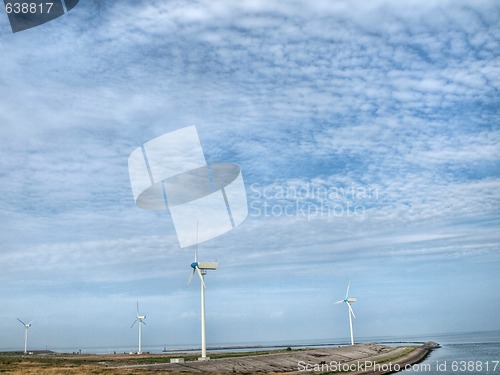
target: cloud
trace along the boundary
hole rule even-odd
[[[214,2],[204,1],[84,2],[66,16],[32,30],[12,35],[4,18],[0,26],[2,49],[0,120],[0,238],[1,294],[8,297],[4,315],[30,309],[30,303],[15,297],[17,292],[54,298],[53,306],[65,304],[64,292],[90,314],[96,299],[113,296],[103,309],[112,316],[116,304],[133,302],[139,294],[153,304],[149,311],[164,309],[176,319],[195,319],[197,314],[191,300],[197,289],[183,290],[193,252],[179,250],[169,212],[153,213],[135,208],[128,178],[127,159],[130,152],[148,140],[187,125],[196,124],[208,163],[231,162],[240,165],[249,195],[250,217],[236,230],[199,248],[204,258],[219,260],[220,269],[207,277],[220,301],[246,292],[254,307],[242,297],[226,315],[236,328],[249,324],[247,309],[262,318],[262,326],[252,322],[255,331],[279,338],[278,328],[302,319],[308,305],[325,294],[325,285],[343,284],[350,276],[393,295],[402,315],[412,315],[406,292],[413,291],[410,281],[433,277],[438,267],[447,264],[436,278],[447,284],[459,272],[490,281],[483,292],[494,295],[495,280],[488,266],[498,264],[498,146],[500,140],[497,115],[500,66],[497,59],[500,9],[496,1],[450,1],[408,2],[386,1],[290,2],[274,1]],[[303,196],[275,196],[276,191],[298,189],[308,186],[336,194],[327,198],[316,193]],[[292,303],[294,289],[305,293],[301,309]],[[179,305],[163,302],[164,295],[179,299]],[[374,194],[346,194],[350,187]],[[349,215],[347,207],[359,207],[358,214]],[[225,313],[213,303],[214,315]],[[266,217],[263,210],[265,203],[272,208]],[[360,286],[365,296],[371,290]],[[430,288],[422,286],[421,296]],[[375,318],[383,321],[383,311]]]

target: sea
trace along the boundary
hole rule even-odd
[[[400,345],[419,344],[429,341],[433,341],[440,344],[440,348],[433,350],[425,360],[400,373],[411,374],[417,373],[430,375],[445,374],[500,374],[500,331],[485,331],[483,332],[455,333],[431,334],[417,336],[393,337],[389,336],[377,337],[361,337],[355,341],[359,343],[381,343],[392,346]],[[350,344],[345,340],[304,340],[300,341],[282,341],[262,343],[219,343],[208,348],[208,354],[223,351],[229,352],[244,351],[253,351],[291,348],[296,349],[303,348],[334,347]],[[167,347],[162,345],[148,346],[143,346],[143,352],[157,353],[200,352],[199,346],[193,344]],[[113,347],[115,348],[83,348],[81,353],[111,354],[116,353],[129,353],[138,348]],[[60,349],[55,352],[74,352],[76,350]]]
[[[401,371],[406,374],[413,373],[418,373],[430,375],[445,374],[500,374],[500,331],[491,331],[487,332],[479,332],[448,334],[434,335],[427,335],[426,337],[414,338],[409,338],[409,340],[421,341],[433,341],[439,343],[441,347],[432,351],[428,357],[422,362],[413,366],[411,370]]]

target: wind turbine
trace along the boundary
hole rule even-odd
[[[22,323],[25,328],[25,341],[24,350],[24,354],[27,354],[27,350],[28,334],[28,330],[31,326],[33,321],[31,321],[28,323],[26,323],[22,321],[18,318],[16,319],[21,323]]]
[[[336,302],[336,304],[345,303],[347,304],[349,316],[350,329],[351,339],[351,345],[354,345],[353,331],[352,322],[352,317],[356,318],[352,308],[350,304],[356,302],[356,298],[349,297],[348,295],[349,293],[350,281],[349,281],[347,289],[345,298],[342,300]]]
[[[195,251],[194,262],[191,263],[192,271],[188,281],[188,285],[190,284],[195,273],[197,273],[200,279],[201,291],[201,328],[202,350],[202,355],[198,360],[206,360],[211,359],[206,356],[206,344],[205,321],[205,291],[206,285],[204,281],[204,277],[206,274],[207,270],[216,270],[218,266],[218,262],[198,262],[198,226],[197,224],[197,234]]]
[[[144,321],[146,317],[145,315],[140,315],[138,301],[137,302],[137,313],[136,318],[131,326],[131,328],[133,327],[136,322],[138,322],[139,333],[138,352],[137,354],[142,354],[141,340],[142,338],[142,324],[146,325],[146,323]]]

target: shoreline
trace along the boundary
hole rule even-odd
[[[404,366],[413,365],[425,359],[432,350],[440,346],[435,343],[429,342],[422,345],[389,346],[377,343],[350,346],[301,348],[286,350],[275,350],[244,352],[228,352],[210,353],[213,359],[206,361],[197,361],[198,354],[191,353],[151,354],[132,355],[126,354],[84,354],[80,355],[49,353],[29,355],[2,353],[0,357],[0,371],[12,374],[38,374],[42,375],[67,374],[91,374],[100,373],[112,375],[139,374],[149,374],[156,372],[175,374],[198,374],[202,373],[225,374],[250,374],[254,373],[269,374],[314,374],[340,372],[347,375],[382,374],[395,373],[394,369],[404,370]],[[177,363],[169,363],[174,358],[182,358],[185,362]]]
[[[380,363],[380,370],[374,366],[370,369],[350,372],[342,372],[342,374],[349,375],[380,375],[393,374],[405,370],[405,366],[413,366],[422,362],[429,356],[432,351],[440,347],[440,345],[434,342],[426,342],[421,346],[416,348],[407,354],[390,361],[389,364],[384,362]]]

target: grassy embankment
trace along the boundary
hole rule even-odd
[[[107,368],[121,366],[169,363],[171,358],[183,358],[186,362],[198,360],[199,354],[155,354],[129,355],[125,354],[107,355],[84,355],[62,354],[24,355],[21,353],[0,353],[0,374],[55,375],[75,375],[98,374],[111,375],[134,374],[152,374],[149,370]],[[282,353],[286,350],[271,350],[269,351],[215,353],[210,354],[211,359],[243,357],[253,355],[264,355],[274,353]]]

